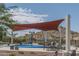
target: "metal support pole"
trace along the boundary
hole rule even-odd
[[[11,35],[12,33],[11,40],[11,44],[13,44],[13,40],[14,36],[13,35],[13,30],[12,32]]]
[[[70,47],[70,15],[66,16],[66,51],[69,55]]]
[[[32,46],[32,44],[33,32],[30,32],[30,43]]]
[[[44,36],[44,40],[45,48],[46,48],[47,36],[47,31],[43,31]]]
[[[62,30],[60,26],[59,28],[59,32],[60,36],[60,42],[59,40],[60,47],[59,47],[62,54],[62,41],[61,43],[62,39],[62,35],[60,34],[62,34]]]
[[[43,47],[44,45],[43,49],[45,50],[45,42],[44,35],[44,31],[42,31],[42,39],[44,44]]]
[[[33,31],[31,34],[31,44],[33,43],[33,39],[32,41],[33,37]]]

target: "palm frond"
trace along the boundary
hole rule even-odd
[[[1,3],[0,4],[0,13],[5,13],[6,11],[5,4]]]

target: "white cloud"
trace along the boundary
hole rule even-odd
[[[46,19],[45,18],[49,16],[45,14],[34,14],[31,9],[24,9],[20,8],[16,8],[14,9],[10,9],[10,11],[9,12],[13,15],[12,18],[13,19],[19,22],[20,23],[37,23],[46,21]]]

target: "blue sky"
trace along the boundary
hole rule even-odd
[[[52,3],[47,3],[49,4],[43,3],[29,3],[31,4],[27,3],[23,4],[25,3],[22,4],[18,3],[16,4],[9,3],[5,4],[6,6],[7,7],[14,6],[18,6],[18,7],[31,9],[33,12],[33,13],[40,14],[47,14],[48,15],[48,19],[47,17],[48,21],[51,21],[57,19],[65,18],[65,15],[66,17],[69,13],[71,16],[71,30],[79,32],[79,27],[78,29],[79,21],[78,23],[79,17],[79,4],[67,4],[61,3],[63,4],[59,3],[61,4],[56,3],[58,4],[54,3],[56,4]],[[62,26],[64,24],[63,22]]]

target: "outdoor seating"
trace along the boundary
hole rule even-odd
[[[73,50],[71,54],[71,56],[76,56],[76,50]]]
[[[15,50],[19,50],[19,47],[17,46],[15,46]]]
[[[14,46],[10,46],[10,50],[14,50]]]
[[[58,51],[55,51],[55,55],[53,56],[58,56]]]

